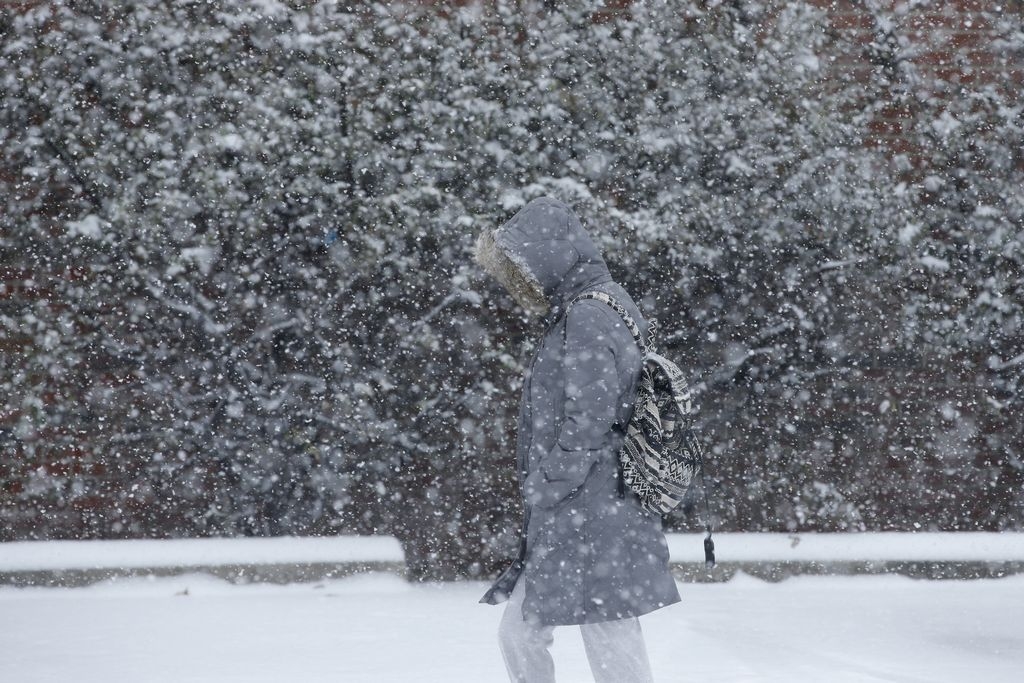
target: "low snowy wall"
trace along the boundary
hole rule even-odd
[[[315,580],[365,571],[389,571],[404,574],[405,558],[401,545],[395,538],[388,536],[339,536],[333,537],[221,538],[138,540],[35,541],[0,543],[0,583],[23,585],[81,585],[117,576],[134,575],[170,575],[194,571],[210,573],[236,582],[261,581],[282,583]]]
[[[1024,533],[964,532],[867,532],[863,533],[819,533],[797,534],[771,533],[722,533],[714,535],[717,565],[711,572],[704,567],[703,534],[671,534],[667,536],[672,564],[677,576],[688,580],[707,581],[726,580],[740,571],[769,580],[780,580],[796,574],[843,574],[896,573],[925,578],[970,578],[997,577],[1024,572]]]
[[[312,581],[366,571],[385,571],[404,575],[405,559],[400,543],[391,536],[340,536],[320,538],[224,538],[143,540],[36,541],[0,543],[0,584],[31,585],[82,585],[117,576],[178,574],[203,571],[236,582],[276,582]],[[709,572],[704,565],[703,534],[671,534],[667,536],[673,572],[685,581],[724,581],[741,572],[773,581],[800,574],[838,574],[897,573],[925,578],[982,578],[1024,573],[1024,533],[885,533],[829,534],[722,533],[714,535],[718,565]]]

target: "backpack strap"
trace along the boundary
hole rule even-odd
[[[656,320],[652,319],[649,324],[648,340],[645,342],[638,325],[626,309],[617,301],[605,292],[595,291],[589,291],[578,295],[570,302],[570,306],[580,300],[585,299],[595,299],[603,302],[615,310],[619,315],[635,340],[645,354],[654,352],[654,335],[657,325]]]

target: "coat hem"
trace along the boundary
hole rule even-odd
[[[616,621],[640,617],[658,610],[681,602],[681,597],[678,596],[674,599],[666,602],[648,606],[634,610],[629,614],[624,616],[603,616],[592,618],[588,616],[581,619],[568,619],[570,620],[557,619],[551,620],[540,618],[540,623],[545,626],[569,626]]]

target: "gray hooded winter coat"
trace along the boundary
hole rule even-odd
[[[564,316],[566,305],[579,293],[594,290],[606,292],[619,301],[644,330],[646,323],[631,298],[612,278],[602,257],[571,208],[552,197],[531,201],[503,226],[484,232],[477,241],[477,261],[529,309],[546,313],[546,328],[525,376],[519,416],[516,450],[525,515],[518,556],[481,600],[494,605],[507,599],[518,580],[525,580],[524,618],[546,625],[593,623],[637,616],[680,600],[668,567],[668,552],[659,517],[643,510],[632,493],[619,496],[617,455],[631,414],[641,367],[641,355],[637,344],[615,311],[600,301],[588,299],[575,303]]]

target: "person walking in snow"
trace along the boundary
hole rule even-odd
[[[618,455],[631,414],[641,370],[641,352],[619,315],[601,300],[585,299],[568,306],[575,296],[588,291],[603,291],[621,303],[643,329],[647,324],[636,305],[621,286],[614,282],[601,254],[573,211],[561,201],[545,197],[530,202],[503,225],[483,231],[476,243],[476,261],[527,309],[545,316],[545,329],[525,375],[517,428],[516,455],[525,512],[518,554],[480,601],[491,605],[508,601],[499,626],[499,644],[512,682],[544,683],[554,681],[554,665],[549,650],[556,625],[579,625],[594,679],[600,683],[627,683],[653,680],[638,617],[681,599],[668,567],[668,551],[659,516],[644,510],[630,490],[620,495]]]

